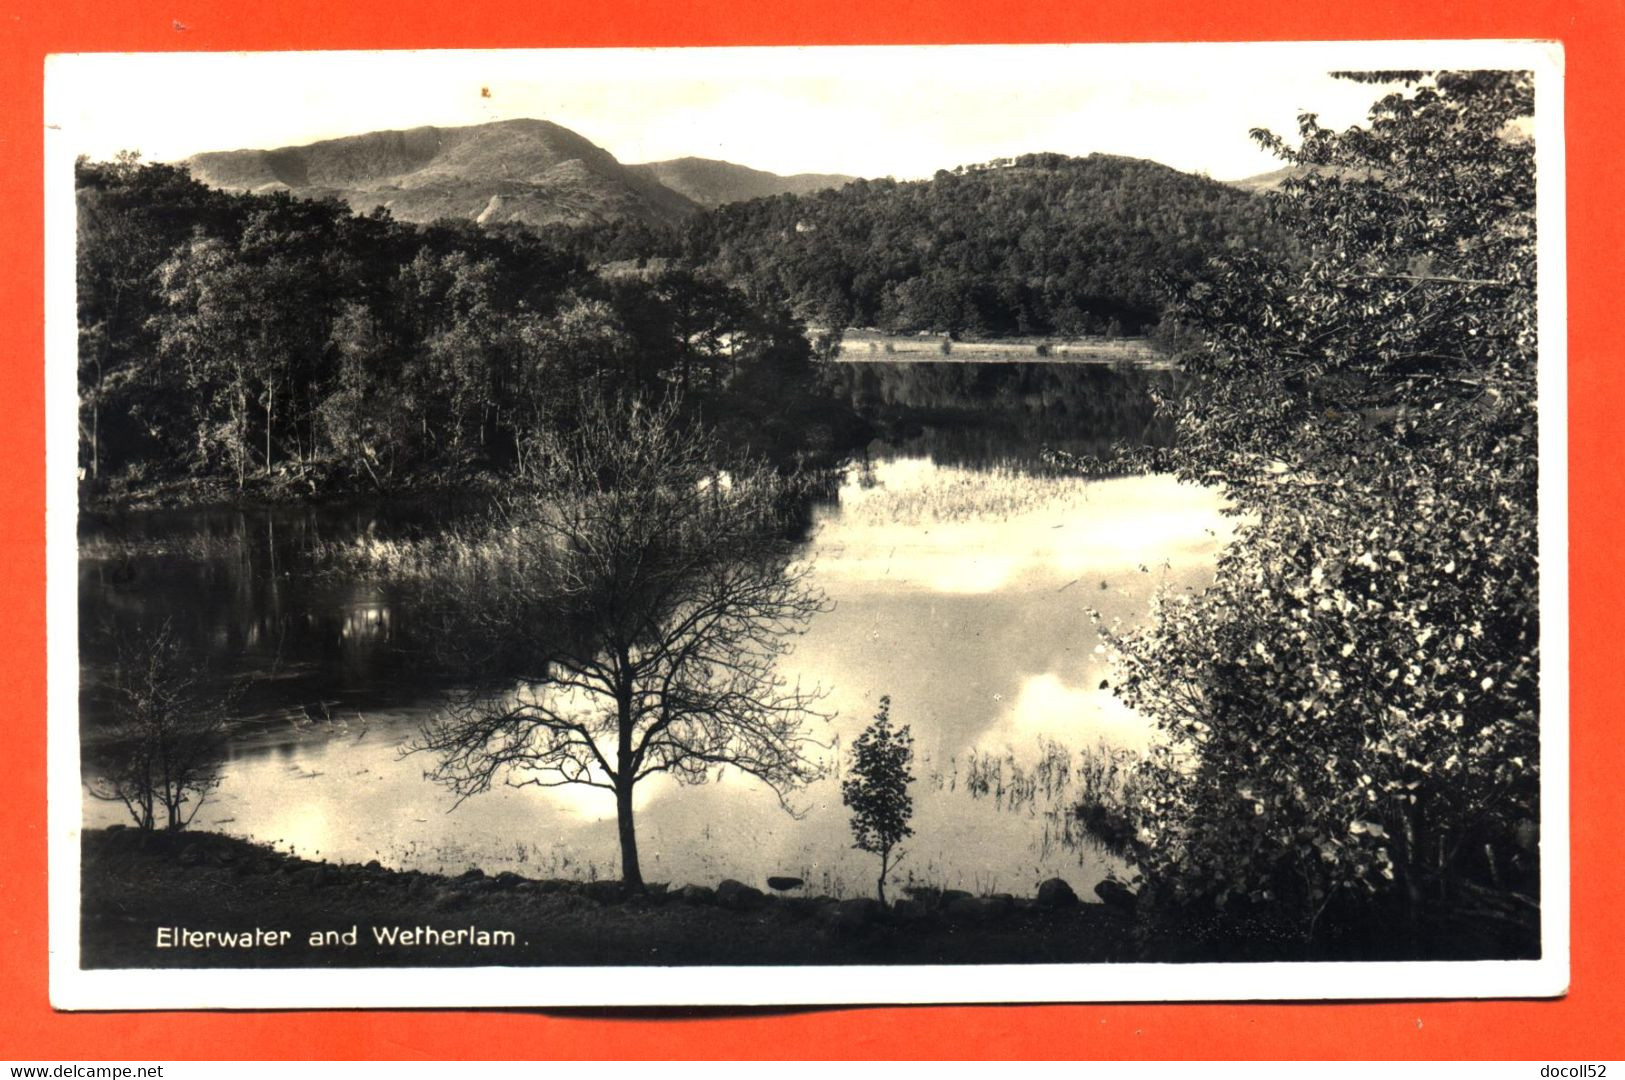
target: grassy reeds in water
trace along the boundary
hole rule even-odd
[[[313,562],[324,571],[363,577],[386,577],[403,580],[455,573],[494,571],[523,561],[525,548],[517,531],[496,529],[485,531],[451,529],[437,535],[395,538],[361,535],[345,540],[319,543],[312,551]]]
[[[1128,839],[1125,809],[1140,797],[1136,753],[1102,742],[1074,753],[1053,740],[1044,739],[1035,762],[1026,762],[1008,748],[1002,753],[970,751],[962,764],[957,757],[949,759],[947,771],[932,771],[929,781],[939,790],[962,791],[974,799],[987,799],[998,809],[1045,819],[1042,852],[1046,856],[1055,844],[1068,851],[1090,846],[1121,856]]]
[[[857,484],[842,490],[843,509],[870,523],[910,525],[1005,521],[1037,513],[1078,507],[1088,500],[1094,480],[1060,472],[1026,470],[1004,465],[980,470],[937,465],[927,480],[919,484],[891,479],[868,486]]]
[[[244,543],[242,536],[193,533],[174,536],[150,536],[134,537],[105,534],[80,538],[78,545],[78,556],[82,561],[118,561],[137,558],[176,557],[199,561],[221,560],[239,557]]]

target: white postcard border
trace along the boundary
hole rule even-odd
[[[1542,959],[1531,961],[1444,962],[722,967],[490,967],[82,970],[79,959],[81,798],[78,729],[75,294],[73,159],[68,143],[52,130],[53,92],[83,56],[48,58],[45,68],[46,540],[50,997],[54,1008],[71,1010],[380,1008],[534,1006],[804,1005],[925,1003],[1336,1000],[1549,997],[1567,992],[1570,964],[1566,245],[1563,54],[1557,43],[1496,41],[1365,42],[1097,45],[1078,49],[1137,49],[1164,63],[1183,50],[1250,50],[1259,63],[1284,57],[1333,69],[1531,68],[1536,76],[1539,366],[1542,776]],[[974,49],[987,46],[901,46],[888,48]],[[596,50],[631,58],[647,50]],[[845,48],[854,56],[882,47]]]

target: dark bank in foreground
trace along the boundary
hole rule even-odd
[[[81,965],[86,968],[684,965],[788,965],[1174,962],[1244,960],[1513,958],[1536,956],[1534,942],[1493,925],[1432,927],[1426,957],[1407,955],[1401,936],[1310,947],[1269,912],[1238,913],[1224,920],[1179,923],[1136,905],[1126,891],[1107,890],[1109,903],[1083,903],[1067,889],[1043,889],[1032,898],[920,890],[887,906],[868,898],[840,900],[775,892],[738,882],[674,887],[653,884],[644,893],[627,895],[616,881],[537,880],[473,870],[456,877],[362,865],[314,862],[219,834],[108,829],[83,834]]]

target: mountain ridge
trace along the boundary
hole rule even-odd
[[[803,173],[785,175],[757,169],[731,162],[694,156],[632,165],[633,170],[642,172],[704,207],[711,208],[728,203],[783,194],[809,194],[822,190],[841,187],[859,178],[843,174]]]
[[[514,222],[535,226],[596,224],[627,220],[671,225],[704,208],[776,194],[805,194],[847,183],[856,178],[835,174],[781,175],[725,161],[692,156],[628,166],[577,132],[545,119],[520,118],[456,127],[419,126],[342,136],[299,145],[200,152],[180,161],[201,182],[220,189],[261,194],[283,191],[303,197],[340,199],[362,214],[382,205],[402,221],[421,222],[447,217],[491,224]]]
[[[621,164],[613,155],[572,130],[542,119],[516,119],[459,127],[428,126],[363,133],[294,146],[197,153],[182,162],[199,181],[217,188],[263,193],[285,191],[305,197],[337,197],[362,214],[384,205],[401,221],[422,222],[447,217],[493,222],[516,221],[532,225],[591,223],[627,219],[672,223],[698,210],[696,203],[648,176]]]

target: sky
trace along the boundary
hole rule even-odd
[[[779,173],[820,172],[919,179],[941,169],[1030,152],[1121,153],[1228,180],[1280,167],[1247,134],[1255,126],[1291,134],[1302,110],[1337,128],[1361,121],[1379,88],[1330,79],[1330,69],[1459,65],[1463,49],[1481,61],[1485,42],[1357,45],[1105,45],[383,52],[83,54],[48,60],[46,122],[57,149],[104,160],[122,149],[140,150],[147,160],[174,161],[201,151],[293,145],[362,132],[428,125],[455,126],[522,117],[544,118],[579,132],[627,164],[686,156],[717,158]]]

